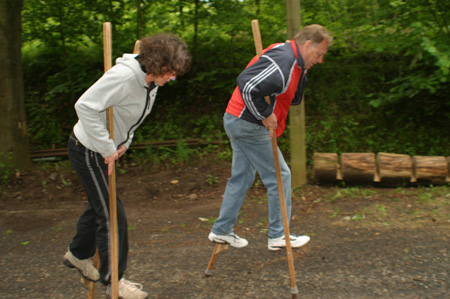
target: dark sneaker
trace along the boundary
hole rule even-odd
[[[224,244],[226,243],[233,247],[240,248],[244,247],[248,245],[248,241],[245,239],[241,238],[237,235],[235,233],[231,233],[227,235],[217,235],[212,232],[208,235],[209,240],[215,243]]]
[[[70,268],[76,268],[86,280],[97,282],[100,278],[99,272],[98,271],[93,265],[90,259],[84,259],[82,260],[78,259],[68,250],[64,256],[63,261],[64,265],[65,265]]]
[[[268,241],[268,249],[272,251],[276,251],[282,249],[280,248],[286,247],[286,242],[284,234],[282,237],[276,238],[269,238]],[[299,236],[291,234],[290,237],[291,248],[297,248],[302,246],[306,244],[310,241],[310,237],[308,236]]]
[[[148,293],[143,291],[142,290],[143,286],[141,284],[132,282],[127,280],[123,278],[122,277],[119,281],[118,285],[119,289],[119,298],[124,299],[143,299],[148,298]],[[111,296],[111,285],[108,285],[106,289],[106,294],[109,299]]]

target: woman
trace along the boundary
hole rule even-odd
[[[121,157],[130,146],[134,132],[151,111],[159,87],[172,80],[178,75],[183,75],[189,70],[191,58],[186,43],[172,34],[160,34],[141,39],[139,55],[125,54],[116,60],[116,65],[109,70],[81,96],[75,105],[78,120],[68,141],[69,158],[88,196],[88,205],[78,221],[75,235],[64,258],[64,264],[71,268],[77,268],[84,278],[93,281],[100,281],[107,286],[107,295],[110,295],[110,279],[111,273],[110,256],[111,250],[110,246],[109,199],[108,177],[112,172],[114,161]],[[119,256],[119,297],[126,299],[147,298],[147,293],[142,290],[142,285],[125,280],[122,276],[126,269],[128,250],[127,221],[123,206],[117,193],[118,252]],[[110,138],[106,123],[106,109],[113,107],[114,123],[114,140]],[[97,246],[100,259],[100,266],[98,272],[89,260],[95,253]]]

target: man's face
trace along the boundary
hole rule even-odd
[[[328,44],[326,40],[324,40],[320,43],[318,44],[314,44],[309,40],[303,45],[304,47],[304,53],[302,53],[303,58],[305,62],[305,69],[309,69],[313,66],[318,63],[322,63],[324,55],[327,53],[328,48]]]
[[[146,80],[148,85],[150,86],[151,82],[153,82],[160,86],[162,86],[166,83],[175,79],[176,77],[176,76],[175,72],[169,72],[171,73],[166,73],[160,76],[154,76],[150,74],[147,75]]]

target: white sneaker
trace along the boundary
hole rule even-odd
[[[93,265],[91,260],[89,259],[85,259],[81,260],[77,258],[68,250],[64,256],[63,261],[64,265],[65,265],[70,268],[76,268],[85,279],[96,282],[100,279],[100,276],[98,271]]]
[[[215,243],[225,244],[226,243],[233,247],[240,248],[244,247],[248,245],[248,241],[246,239],[240,238],[237,234],[233,233],[231,233],[227,235],[217,235],[212,232],[208,235],[209,240]]]
[[[286,242],[284,234],[283,236],[282,236],[278,238],[269,238],[268,241],[268,249],[272,251],[276,251],[282,249],[280,248],[286,247]],[[310,237],[308,236],[299,236],[292,234],[290,234],[290,243],[292,248],[297,248],[302,246],[306,244],[310,241]]]
[[[118,286],[119,290],[119,298],[122,299],[143,299],[148,298],[148,293],[141,290],[143,288],[142,284],[136,283],[126,280],[122,277],[119,281]],[[108,285],[106,289],[106,294],[108,298],[111,298],[111,285]]]

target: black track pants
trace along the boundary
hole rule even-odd
[[[107,166],[104,162],[104,158],[99,154],[84,147],[76,138],[72,132],[68,142],[68,150],[71,163],[83,185],[88,198],[88,204],[85,210],[79,218],[76,228],[76,233],[69,247],[73,255],[79,259],[85,259],[94,256],[96,247],[98,247],[100,260],[100,267],[99,269],[101,282],[106,285],[110,283],[111,270],[110,263],[111,248],[110,243],[109,196]],[[117,192],[117,220],[118,226],[119,280],[126,269],[128,250],[127,222],[125,212],[122,203]]]

